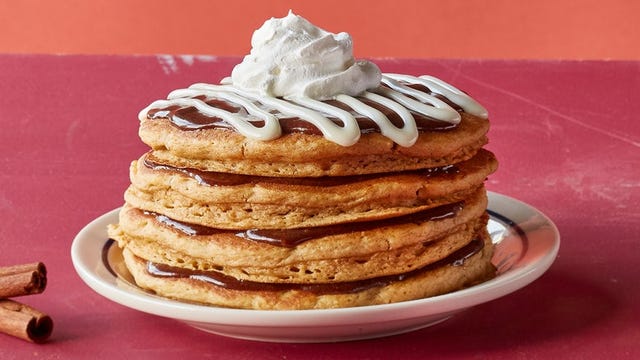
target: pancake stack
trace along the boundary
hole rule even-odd
[[[124,262],[139,286],[162,296],[188,302],[247,309],[310,309],[361,306],[418,299],[455,291],[492,278],[496,274],[491,259],[493,248],[487,229],[487,197],[483,182],[498,166],[493,154],[482,148],[487,142],[488,121],[485,110],[466,94],[436,78],[382,73],[380,85],[357,96],[338,95],[326,100],[272,97],[245,91],[226,80],[219,85],[198,84],[172,92],[167,99],[152,103],[140,113],[140,137],[151,149],[130,165],[130,183],[118,223],[109,226],[109,234],[123,250]],[[342,136],[355,128],[357,136]]]

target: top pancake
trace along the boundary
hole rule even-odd
[[[471,158],[487,141],[486,134],[489,128],[488,120],[462,112],[460,125],[450,130],[420,132],[416,143],[410,147],[399,146],[380,133],[363,134],[358,142],[351,146],[341,146],[326,139],[321,135],[301,133],[290,133],[273,140],[265,141],[247,138],[233,130],[222,128],[205,128],[193,130],[184,130],[174,125],[168,118],[142,119],[139,131],[140,138],[154,150],[154,156],[165,163],[180,167],[198,168],[203,170],[267,176],[307,177],[356,175],[410,170],[454,164]]]

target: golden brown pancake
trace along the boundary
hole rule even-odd
[[[147,166],[151,152],[132,164],[131,171],[132,184],[125,194],[126,201],[133,206],[164,214],[172,218],[190,223],[225,229],[244,228],[258,228],[262,229],[307,227],[384,218],[398,216],[465,199],[482,186],[485,178],[496,169],[497,163],[492,154],[485,150],[480,150],[477,155],[466,161],[444,168],[378,174],[370,176],[307,178],[285,178],[246,176],[232,174],[204,172],[187,168],[174,168],[161,165]]]
[[[275,286],[269,284],[238,282],[231,278],[225,278],[221,281],[213,275],[214,271],[194,272],[177,270],[179,275],[171,275],[173,268],[163,267],[157,272],[164,275],[154,275],[148,271],[150,263],[136,256],[126,248],[123,253],[126,264],[139,285],[165,297],[185,301],[226,307],[268,310],[315,309],[350,307],[382,304],[419,299],[442,294],[477,284],[495,276],[495,269],[490,261],[492,254],[491,240],[485,230],[476,241],[464,250],[476,249],[478,252],[467,252],[455,261],[438,263],[432,268],[428,266],[401,276],[392,276],[352,282],[334,283],[327,286],[318,283],[307,286]],[[484,247],[477,249],[477,243],[483,243]],[[207,272],[213,277],[207,279]],[[215,282],[225,284],[216,286]]]
[[[463,202],[443,206],[410,215],[391,219],[284,231],[229,230],[215,229],[180,222],[155,213],[145,212],[127,205],[121,212],[118,239],[133,253],[139,257],[155,262],[196,270],[214,270],[244,281],[300,283],[353,281],[359,279],[396,274],[418,268],[442,259],[472,241],[486,226],[486,198],[484,191],[480,190]]]
[[[328,99],[275,97],[229,85],[196,84],[168,95],[168,99],[154,102],[140,113],[139,137],[151,148],[130,165],[130,181],[118,222],[109,226],[108,233],[122,249],[126,265],[139,287],[171,299],[217,306],[251,309],[314,309],[373,305],[418,299],[459,290],[494,277],[495,268],[490,261],[494,248],[487,230],[487,197],[484,182],[498,167],[494,154],[484,149],[490,124],[484,109],[466,94],[438,80],[384,73],[378,86],[355,95],[340,94]]]
[[[208,128],[186,131],[176,126],[167,118],[142,119],[139,133],[142,140],[154,150],[154,156],[162,162],[181,167],[205,170],[267,176],[307,177],[351,175],[390,172],[443,166],[470,159],[487,141],[486,134],[489,128],[487,120],[462,112],[462,119],[459,125],[448,131],[421,132],[415,145],[408,147],[399,146],[388,138],[378,133],[363,134],[357,143],[348,147],[341,146],[315,134],[294,133],[269,141],[252,140],[225,128]]]

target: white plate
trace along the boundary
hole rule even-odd
[[[444,321],[454,314],[468,308],[500,297],[522,288],[542,275],[553,262],[558,252],[560,240],[558,230],[550,219],[529,205],[503,195],[489,192],[489,231],[496,246],[493,262],[498,267],[498,276],[490,281],[462,290],[439,296],[423,299],[390,304],[338,309],[277,311],[231,309],[186,303],[163,298],[137,288],[123,264],[119,248],[107,239],[106,224],[117,222],[117,209],[103,215],[91,222],[80,231],[73,242],[71,250],[72,261],[78,274],[93,290],[111,300],[137,310],[182,321],[202,330],[231,337],[264,341],[287,342],[328,342],[374,338],[407,332],[429,326]]]

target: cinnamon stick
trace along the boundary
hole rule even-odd
[[[48,339],[52,332],[53,328],[53,322],[49,316],[41,312],[26,305],[10,300],[0,300],[0,331],[23,339],[29,341],[37,343],[41,343]]]
[[[42,262],[36,262],[38,263],[23,264],[5,267],[0,267],[0,299],[4,298],[41,293],[45,289],[47,281],[46,274],[46,267]]]

